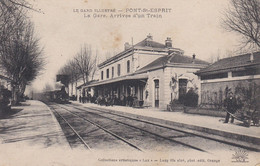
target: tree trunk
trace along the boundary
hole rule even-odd
[[[75,86],[76,96],[78,96],[77,85],[77,81],[76,79]]]
[[[19,102],[23,100],[24,100],[23,96],[24,98],[24,93],[26,88],[26,84],[25,83],[21,83],[21,85],[19,87],[19,91],[18,102]]]
[[[12,85],[12,99],[11,104],[13,105],[17,105],[18,103],[18,96],[17,89],[16,85]]]

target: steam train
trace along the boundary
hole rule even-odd
[[[65,91],[65,87],[63,86],[60,90],[56,90],[44,92],[44,99],[42,99],[48,102],[54,102],[63,104],[68,103],[69,103],[69,96],[67,92]]]

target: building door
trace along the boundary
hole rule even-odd
[[[142,101],[143,101],[143,89],[144,89],[143,85],[140,85],[139,96],[139,100]]]
[[[157,107],[159,107],[159,80],[154,80],[155,90],[154,91],[155,95],[154,93],[155,97],[154,95],[155,103],[155,107],[159,108]]]
[[[182,103],[184,102],[184,100],[187,90],[187,84],[188,80],[186,79],[179,79],[179,102]]]

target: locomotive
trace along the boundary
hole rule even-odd
[[[60,103],[62,104],[69,103],[69,96],[67,92],[66,93],[65,88],[63,85],[60,90],[56,90],[44,92],[44,97],[46,101]]]

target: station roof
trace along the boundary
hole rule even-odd
[[[146,38],[143,40],[134,45],[130,46],[129,47],[129,48],[108,59],[98,65],[98,67],[100,67],[120,57],[136,49],[153,50],[162,51],[167,52],[169,49],[166,45],[155,41],[153,41],[152,36],[149,36],[148,34],[147,38]]]
[[[82,87],[87,87],[85,88],[90,87],[97,86],[107,84],[118,82],[122,81],[137,80],[147,79],[148,78],[148,74],[144,73],[142,74],[136,74],[123,76],[112,79],[100,81],[91,83],[85,86]]]
[[[135,45],[134,46],[146,47],[161,48],[165,48],[167,47],[163,44],[156,42],[152,40],[151,41],[147,41],[147,38],[143,40]]]
[[[208,74],[224,72],[233,70],[232,71],[240,69],[244,69],[244,67],[257,66],[260,64],[260,50],[259,52],[249,53],[236,56],[222,59],[212,64],[207,67],[196,72],[197,75],[201,75]],[[250,57],[252,53],[253,55],[253,59],[251,62]]]
[[[86,83],[80,84],[82,85],[77,86],[77,89],[79,89],[84,86],[85,86],[98,82],[98,80],[92,80]]]
[[[205,65],[205,66],[209,64],[208,62],[198,59],[192,57],[186,56],[179,54],[173,53],[173,54],[166,56],[160,57],[154,61],[147,65],[137,71],[139,74],[139,72],[143,72],[155,69],[161,68],[168,65],[180,64],[189,65],[189,64],[196,65]]]

